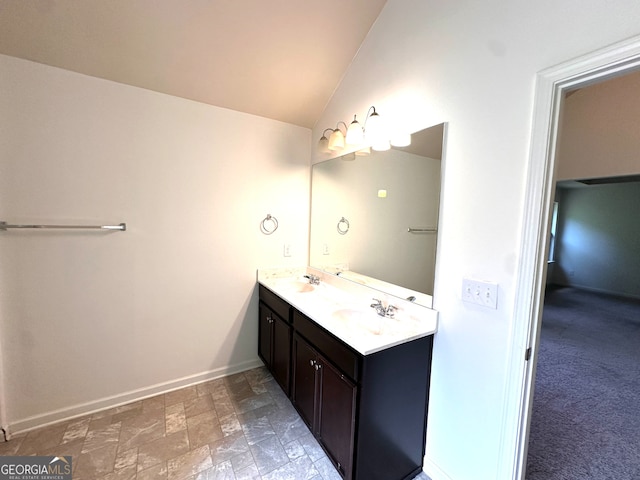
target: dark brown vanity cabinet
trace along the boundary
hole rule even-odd
[[[412,340],[371,354],[363,355],[356,351],[260,284],[260,355],[288,395],[297,410],[345,480],[410,480],[421,471],[424,456],[433,335]],[[290,310],[281,310],[283,302]],[[274,314],[281,319],[281,323],[274,319]],[[283,325],[282,330],[273,325]]]
[[[355,384],[333,366],[330,362],[299,335],[294,334],[293,345],[293,353],[294,375],[291,400],[312,432],[321,443],[341,475],[350,478],[347,474],[351,470],[355,423],[355,410],[357,389]]]
[[[412,478],[421,471],[424,454],[429,385],[433,335],[420,338],[367,355],[362,355],[300,312],[293,309],[293,376],[291,390],[291,400],[345,480],[403,480]]]
[[[261,285],[258,293],[260,297],[259,308],[259,343],[258,354],[286,394],[289,395],[290,389],[291,351],[292,329],[291,324],[291,306],[279,297]]]

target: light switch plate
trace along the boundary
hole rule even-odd
[[[494,282],[467,278],[463,278],[462,285],[462,299],[464,302],[483,306],[497,310],[498,284]]]

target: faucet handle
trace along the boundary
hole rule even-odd
[[[395,313],[398,309],[396,306],[392,305],[388,305],[386,311],[386,316],[388,316],[390,318],[394,318]]]
[[[308,279],[310,284],[314,284],[319,285],[320,281],[320,277],[316,275],[312,274],[305,274],[303,277]]]
[[[374,303],[369,306],[373,308],[377,307],[382,306],[382,303],[380,299],[373,298]]]

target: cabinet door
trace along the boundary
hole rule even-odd
[[[259,338],[258,353],[260,357],[265,363],[268,368],[271,369],[273,361],[272,356],[272,327],[274,314],[264,303],[260,302],[259,305]]]
[[[317,353],[300,337],[294,334],[293,343],[293,360],[294,376],[291,397],[292,402],[309,428],[314,432],[315,421],[316,385],[316,377]]]
[[[351,478],[354,437],[356,396],[357,390],[355,385],[329,363],[320,356],[319,361],[319,393],[317,437],[324,446],[339,472],[347,480]]]
[[[272,348],[272,372],[274,379],[278,382],[285,393],[289,396],[290,390],[290,372],[291,350],[291,326],[274,314],[272,317],[272,333],[273,337]]]

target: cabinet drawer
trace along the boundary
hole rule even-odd
[[[284,300],[267,288],[260,284],[259,287],[259,298],[265,303],[278,315],[284,320],[289,323],[291,323],[290,310],[290,305]]]
[[[294,309],[293,312],[293,322],[295,330],[309,341],[312,345],[335,365],[340,370],[353,380],[357,382],[359,380],[361,356],[341,341],[328,332],[306,316]]]

